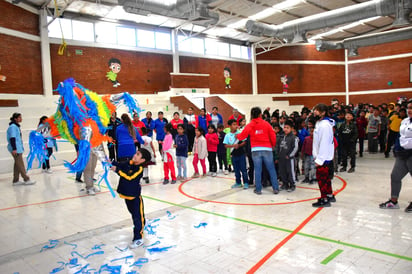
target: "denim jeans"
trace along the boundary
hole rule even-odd
[[[187,170],[186,161],[187,157],[180,156],[176,156],[177,167],[178,175],[179,177],[183,176],[185,179],[187,176]]]
[[[262,170],[262,163],[264,164],[269,173],[271,183],[274,190],[279,190],[277,176],[274,164],[273,155],[272,151],[252,151],[252,156],[255,172],[255,183],[256,191],[259,192],[262,190],[262,184],[261,180]]]
[[[239,156],[232,156],[232,160],[233,168],[235,172],[236,184],[242,184],[241,179],[242,176],[243,178],[243,182],[244,184],[248,184],[248,179],[246,167],[246,159],[245,155],[241,155]]]

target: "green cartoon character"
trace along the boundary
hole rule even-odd
[[[115,58],[111,58],[108,63],[109,65],[110,70],[106,75],[107,79],[111,81],[113,83],[113,87],[117,87],[121,85],[120,84],[117,80],[117,75],[120,71],[121,69],[121,65],[120,60],[119,60]]]
[[[224,74],[226,87],[224,88],[228,89],[232,88],[231,87],[230,83],[232,79],[231,77],[230,79],[231,75],[231,71],[229,67],[225,67],[224,70]]]

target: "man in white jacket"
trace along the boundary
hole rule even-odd
[[[314,109],[314,115],[317,119],[314,131],[313,140],[313,155],[316,167],[316,173],[321,195],[317,202],[312,204],[313,207],[331,207],[331,202],[335,202],[336,200],[333,194],[331,181],[332,181],[334,172],[333,168],[334,146],[333,128],[335,124],[334,120],[328,117],[328,106],[324,104],[317,104]]]

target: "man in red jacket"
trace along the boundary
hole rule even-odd
[[[228,120],[235,119],[238,125],[239,127],[240,125],[240,123],[239,122],[242,117],[243,119],[243,117],[236,108],[234,109],[233,110],[233,114],[230,116]]]
[[[279,193],[279,189],[277,177],[274,165],[273,154],[273,149],[276,144],[276,136],[272,127],[270,124],[262,119],[262,110],[258,107],[253,107],[251,110],[251,122],[243,129],[244,130],[235,137],[240,140],[245,140],[249,135],[250,139],[252,156],[255,170],[255,188],[254,192],[260,196],[262,193],[262,185],[261,181],[262,169],[262,163],[264,164],[269,173],[274,195]]]

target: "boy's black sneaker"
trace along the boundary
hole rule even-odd
[[[348,171],[348,173],[351,173],[355,172],[355,168],[353,167],[351,167]]]
[[[412,213],[412,202],[410,202],[409,206],[405,208],[405,212],[408,213]]]
[[[312,206],[317,208],[322,207],[330,207],[331,205],[329,201],[330,200],[326,200],[326,201],[323,199],[318,199],[318,202],[312,204]]]
[[[308,180],[310,179],[306,177],[301,183],[309,183],[310,181]]]
[[[342,167],[339,171],[340,172],[346,172],[346,167]]]
[[[255,188],[254,192],[255,194],[260,195],[263,193],[261,191],[257,191]]]
[[[330,196],[327,196],[329,202],[336,202],[336,199],[334,195]]]

